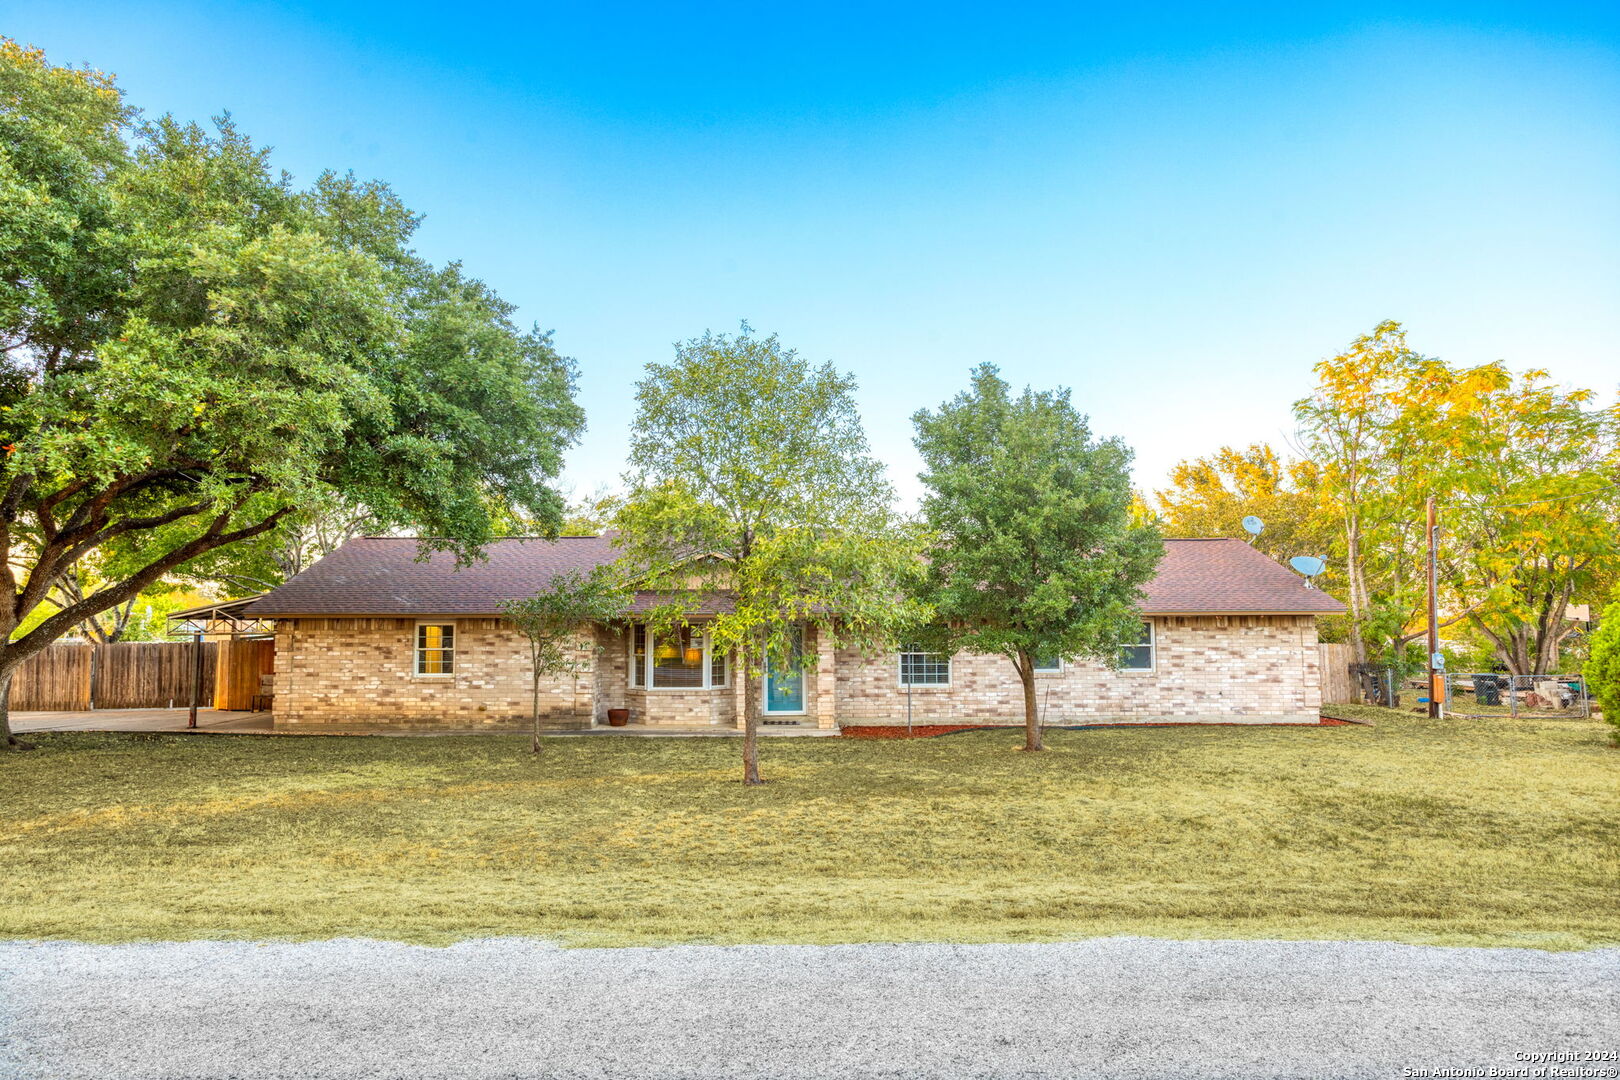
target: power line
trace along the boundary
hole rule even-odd
[[[1620,483],[1606,485],[1586,491],[1563,496],[1501,504],[1489,504],[1481,506],[1470,506],[1474,509],[1488,509],[1513,508],[1565,501],[1582,498],[1620,487]],[[1458,500],[1444,500],[1453,505],[1471,505]]]

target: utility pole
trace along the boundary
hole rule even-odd
[[[1428,655],[1428,672],[1429,680],[1428,713],[1429,717],[1438,717],[1444,696],[1444,672],[1436,664],[1439,653],[1437,583],[1437,510],[1435,497],[1430,495],[1426,502],[1427,581]]]

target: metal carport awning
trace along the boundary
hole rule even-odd
[[[272,637],[274,632],[273,620],[258,619],[244,614],[244,609],[264,594],[209,604],[171,613],[167,616],[170,637],[190,636],[194,642],[193,688],[189,711],[188,727],[195,728],[200,704],[203,669],[203,641],[206,636],[228,637],[232,639],[265,638]]]
[[[167,616],[170,636],[227,636],[235,638],[271,637],[274,633],[274,620],[253,617],[244,614],[244,609],[265,594],[213,603],[171,613]]]

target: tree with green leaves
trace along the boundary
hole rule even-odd
[[[869,448],[854,401],[855,380],[827,364],[812,366],[775,337],[757,336],[745,323],[738,335],[708,333],[677,345],[673,363],[651,363],[638,385],[626,498],[616,517],[620,543],[641,587],[666,597],[647,617],[656,628],[690,624],[707,599],[728,597],[718,614],[703,622],[716,650],[734,657],[734,673],[744,682],[744,784],[760,784],[757,739],[761,705],[758,682],[768,665],[814,667],[820,652],[845,645],[871,649],[887,647],[900,627],[917,617],[904,582],[917,568],[915,533],[894,515],[892,490]],[[814,647],[806,648],[805,628],[814,629]]]
[[[1616,600],[1601,613],[1599,629],[1592,635],[1589,644],[1589,655],[1583,670],[1589,693],[1597,702],[1607,723],[1613,728],[1612,740],[1620,746],[1620,600]]]
[[[381,528],[411,527],[471,559],[509,507],[556,528],[562,501],[549,485],[583,421],[572,395],[574,370],[542,333],[514,327],[511,306],[455,265],[435,269],[407,247],[417,220],[385,186],[327,173],[300,190],[226,119],[210,130],[166,118],[140,123],[110,78],[91,70],[52,66],[41,52],[0,38],[0,512],[0,741],[15,747],[2,707],[17,666],[71,628],[222,550],[270,535],[296,514],[362,505]],[[88,561],[97,587],[19,632],[57,581]]]
[[[571,674],[575,683],[575,697],[579,675],[591,670],[598,648],[594,639],[594,625],[622,620],[629,608],[632,596],[613,568],[599,568],[588,574],[568,571],[552,579],[542,593],[501,604],[503,619],[528,641],[531,658],[531,691],[532,753],[539,754],[541,725],[540,699],[543,679]]]
[[[1117,667],[1122,643],[1137,639],[1141,587],[1154,576],[1164,546],[1153,525],[1132,522],[1131,452],[1118,438],[1096,439],[1064,389],[1013,395],[995,366],[986,363],[973,370],[971,388],[937,408],[914,414],[915,442],[925,464],[923,510],[931,537],[920,598],[935,615],[929,638],[946,651],[965,649],[1005,657],[1013,664],[1023,688],[1027,751],[1043,749],[1033,672],[1042,657],[1089,658]]]
[[[1432,360],[1417,377],[1422,391],[1414,396],[1429,431],[1428,444],[1446,462],[1438,494],[1445,537],[1441,566],[1448,607],[1465,613],[1470,626],[1490,644],[1497,660],[1515,675],[1542,675],[1561,671],[1561,649],[1579,624],[1566,616],[1570,605],[1605,595],[1608,570],[1620,557],[1620,406],[1595,407],[1595,392],[1552,385],[1545,371],[1532,370],[1515,376],[1499,363],[1458,370]]]

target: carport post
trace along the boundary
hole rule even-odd
[[[199,631],[194,634],[194,653],[193,676],[191,702],[189,711],[188,728],[196,728],[197,724],[203,672],[203,633]]]

